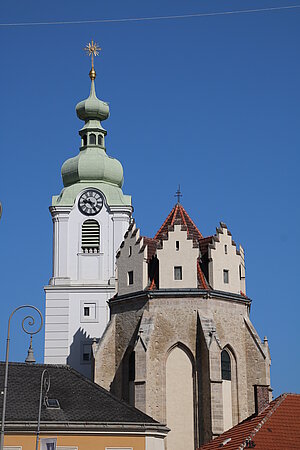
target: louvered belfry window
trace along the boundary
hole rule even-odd
[[[99,223],[95,220],[87,220],[83,223],[82,228],[82,245],[81,245],[83,253],[99,253],[100,249],[100,228]]]

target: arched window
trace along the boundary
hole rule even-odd
[[[221,370],[222,380],[226,380],[231,381],[231,362],[230,357],[227,351],[225,350],[224,349],[221,353]]]
[[[82,241],[81,245],[83,253],[99,253],[100,249],[100,228],[99,223],[95,220],[87,220],[83,223],[82,228]]]
[[[85,134],[82,139],[83,143],[83,146],[86,146],[87,144],[87,137]]]
[[[178,345],[171,350],[166,361],[166,413],[167,425],[171,430],[168,435],[168,449],[178,448],[182,449],[187,448],[194,448],[194,436],[195,416],[194,418],[195,404],[194,382],[193,375],[193,366],[189,355],[185,349]],[[179,386],[184,386],[184,389],[178,389]]]
[[[98,137],[98,145],[101,146],[103,145],[103,138],[101,134],[99,134]]]
[[[91,145],[96,145],[96,135],[94,134],[90,134],[89,139],[90,146]]]

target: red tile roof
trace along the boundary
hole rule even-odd
[[[158,241],[154,239],[147,237],[143,237],[144,246],[145,244],[147,247],[147,260],[150,261],[152,257],[156,254],[156,252]]]
[[[199,240],[199,245],[201,253],[202,257],[203,256],[208,253],[208,247],[211,242],[212,244],[213,235],[206,237]]]
[[[188,237],[193,238],[193,240],[198,241],[203,238],[203,236],[198,229],[181,204],[177,203],[174,207],[161,227],[154,237],[154,239],[166,239],[169,227],[178,224],[186,227],[187,231]]]
[[[224,433],[209,443],[200,447],[201,450],[219,450],[222,448],[225,450],[240,450],[250,448],[255,448],[255,450],[300,450],[300,394],[283,394],[268,405],[260,414],[251,416],[239,424]]]
[[[209,285],[208,284],[201,268],[200,265],[199,259],[197,259],[197,268],[198,284],[198,288],[201,289],[210,289]]]

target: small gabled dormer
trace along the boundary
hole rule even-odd
[[[241,245],[238,250],[230,232],[224,223],[220,223],[220,227],[216,229],[216,234],[212,238],[213,242],[208,246],[208,264],[209,282],[213,289],[216,290],[225,291],[240,294],[245,294],[245,270],[244,251]]]

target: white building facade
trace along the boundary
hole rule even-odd
[[[115,256],[130,223],[132,211],[131,197],[123,194],[122,190],[123,180],[123,170],[120,162],[106,155],[105,141],[106,131],[102,126],[101,122],[109,117],[109,105],[96,97],[94,81],[96,75],[93,67],[90,73],[91,83],[91,90],[89,98],[79,103],[76,108],[77,116],[86,123],[79,132],[81,139],[80,153],[64,163],[62,169],[64,188],[59,196],[54,196],[50,208],[53,224],[53,275],[45,289],[46,297],[45,330],[45,363],[67,363],[86,376],[91,377],[92,358],[91,344],[100,338],[109,319],[109,309],[106,301],[115,294]]]

